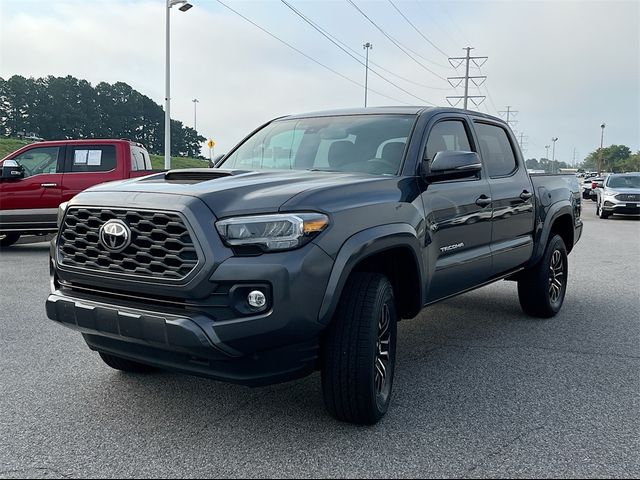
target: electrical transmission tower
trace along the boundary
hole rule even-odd
[[[512,127],[518,123],[516,120],[512,120],[511,117],[515,117],[520,112],[512,110],[511,111],[511,106],[506,106],[506,110],[497,112],[504,117],[506,117],[506,121],[508,125]]]
[[[528,145],[528,136],[524,135],[524,133],[520,132],[518,136],[519,144],[522,151],[524,153],[526,152]]]
[[[483,66],[489,57],[471,56],[470,53],[473,47],[466,47],[466,57],[453,57],[449,58],[450,64],[456,69],[465,63],[465,76],[449,77],[448,80],[452,87],[457,88],[464,82],[464,96],[447,96],[447,100],[451,106],[457,106],[462,99],[465,110],[468,106],[468,100],[471,100],[477,108],[486,98],[486,96],[476,95],[469,95],[469,81],[479,88],[486,80],[487,76],[469,76],[470,63],[472,62],[479,68]]]

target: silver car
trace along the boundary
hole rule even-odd
[[[596,213],[600,218],[605,219],[613,214],[640,215],[640,173],[629,173],[627,174],[612,174],[607,176],[603,183],[602,187],[596,189],[597,200]]]

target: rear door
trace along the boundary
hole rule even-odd
[[[489,278],[491,271],[490,241],[491,237],[491,202],[488,182],[483,173],[479,175],[456,180],[424,183],[422,197],[426,214],[426,242],[424,250],[425,263],[430,271],[430,283],[427,287],[427,302],[431,302],[468,289],[483,283]],[[476,151],[469,123],[466,116],[452,114],[438,119],[428,133],[424,158],[430,162],[439,151]]]
[[[35,228],[39,225],[52,223],[55,225],[57,213],[57,208],[61,202],[62,180],[62,167],[64,155],[64,147],[59,145],[55,146],[40,146],[36,145],[12,158],[23,167],[24,175],[22,179],[0,182],[0,224],[20,224],[26,227],[31,225]]]
[[[535,197],[532,184],[514,138],[510,131],[501,124],[483,120],[475,121],[474,126],[484,166],[488,174],[493,206],[491,249],[493,258],[493,276],[498,276],[522,265],[530,259],[533,252],[533,236],[535,216]]]
[[[67,201],[80,192],[90,187],[101,183],[124,179],[124,161],[117,162],[118,158],[124,158],[122,153],[123,145],[115,143],[111,144],[88,144],[72,144],[67,146],[66,153],[62,195],[62,200]]]

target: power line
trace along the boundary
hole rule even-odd
[[[349,3],[362,15],[377,29],[398,48],[406,55],[421,67],[435,76],[441,79],[446,81],[446,79],[426,66],[409,53],[408,48],[403,46],[379,26],[363,11],[355,4],[353,0],[345,0]]]
[[[506,121],[508,125],[512,126],[518,123],[516,120],[511,120],[511,116],[515,116],[520,112],[512,110],[511,111],[511,106],[506,106],[506,110],[501,111],[497,112],[502,116],[506,117]]]
[[[319,61],[272,33],[225,3],[221,0],[216,0],[221,5],[242,18],[271,37],[308,59],[347,81],[364,89],[364,85],[357,81],[352,79]],[[372,89],[368,90],[395,102],[401,103],[409,106],[410,104]]]
[[[360,57],[361,60],[366,58],[361,53],[352,48],[348,45],[322,27],[316,22],[296,8],[286,2],[283,2],[299,16],[334,43],[336,43],[356,56]],[[384,72],[404,81],[420,87],[435,90],[450,90],[450,87],[436,87],[424,84],[400,75],[386,68],[381,65],[371,60],[368,62]]]
[[[341,46],[339,42],[324,32],[322,28],[288,2],[287,0],[281,0],[281,2],[312,27],[341,50],[363,66],[365,66],[367,73],[370,69],[371,72],[396,88],[413,97],[421,101],[431,105],[435,105],[433,103],[418,96],[410,92],[372,69],[368,65],[368,49],[367,52],[367,56],[366,63],[361,60],[342,46]],[[365,91],[367,90],[366,81],[365,83]]]
[[[447,100],[451,106],[456,106],[462,99],[465,111],[468,106],[469,98],[477,108],[482,104],[486,97],[481,95],[469,95],[469,80],[478,88],[486,81],[487,76],[469,76],[470,63],[472,62],[478,66],[482,66],[488,59],[488,57],[470,56],[472,47],[466,47],[466,57],[450,57],[449,61],[453,67],[457,69],[461,65],[465,63],[465,76],[449,77],[448,80],[451,85],[455,87],[460,86],[464,81],[464,95],[447,96]],[[457,81],[456,86],[452,81]]]
[[[417,33],[421,36],[433,47],[446,57],[448,58],[448,54],[441,49],[427,37],[422,33],[422,31],[417,28],[396,5],[392,0],[388,0],[389,2],[394,8],[405,20]]]

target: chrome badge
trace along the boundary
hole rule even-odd
[[[131,244],[131,231],[128,225],[121,220],[113,219],[108,221],[100,228],[99,235],[100,242],[106,250],[113,253],[117,253],[121,252]]]

